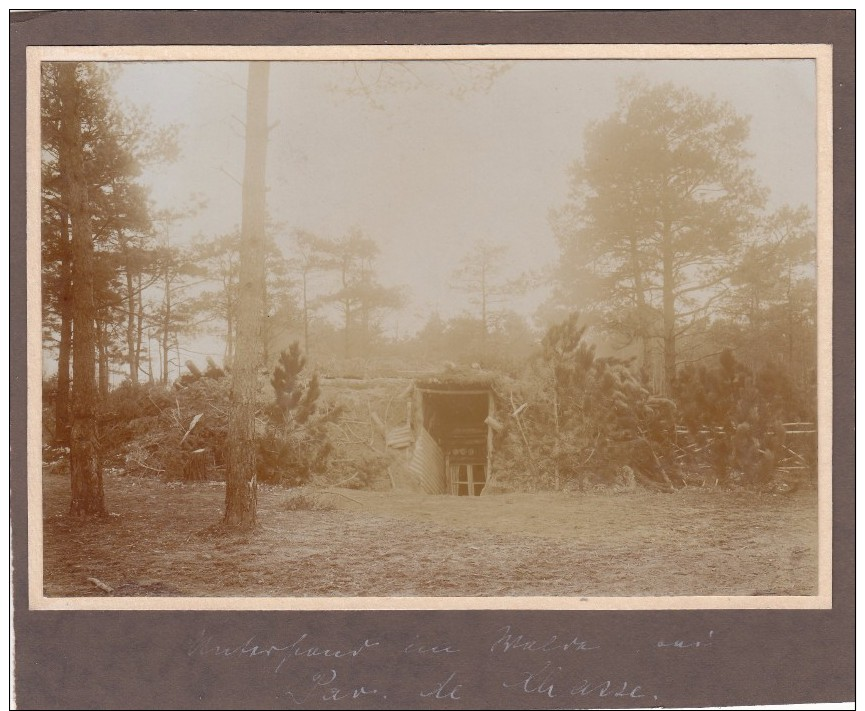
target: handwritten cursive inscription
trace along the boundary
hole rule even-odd
[[[433,655],[446,654],[454,654],[459,652],[460,650],[452,645],[447,643],[428,644],[420,641],[420,637],[418,634],[413,641],[405,646],[403,650],[403,654]]]
[[[522,678],[513,682],[503,682],[502,687],[513,689],[518,689],[527,694],[537,694],[554,698],[557,696],[557,691],[554,681],[555,676],[563,669],[560,667],[553,667],[551,663],[547,662],[540,670],[532,672],[523,672]]]
[[[455,683],[456,673],[454,672],[446,679],[438,683],[430,690],[420,692],[420,696],[424,698],[431,698],[437,700],[460,700],[460,689],[462,689],[462,684]]]
[[[544,640],[540,640],[526,637],[521,634],[512,634],[511,627],[507,625],[497,631],[498,638],[490,648],[490,653],[516,651],[549,653],[553,652],[588,651],[600,648],[576,637],[560,639],[558,635],[553,635]]]
[[[633,685],[629,682],[614,682],[607,680],[600,682],[584,680],[570,688],[570,695],[592,696],[605,697],[638,699],[646,696],[639,685]],[[657,700],[656,696],[652,697]]]
[[[302,691],[296,691],[289,689],[284,689],[284,695],[296,705],[300,706],[310,701],[341,702],[377,696],[381,695],[378,689],[365,686],[337,685],[337,670],[332,669],[312,674],[311,683]],[[381,694],[382,699],[387,697]]]
[[[596,680],[583,679],[577,682],[567,680],[567,674],[561,666],[556,666],[548,661],[540,668],[533,671],[524,671],[518,679],[510,682],[503,682],[502,687],[528,694],[543,696],[553,699],[566,695],[587,697],[640,699],[647,696],[641,686],[628,681]]]
[[[329,645],[320,643],[311,633],[299,631],[274,641],[244,635],[242,643],[227,643],[203,629],[183,646],[188,657],[208,657],[228,661],[255,660],[277,686],[274,691],[291,708],[303,706],[344,708],[363,707],[400,708],[413,698],[433,708],[473,702],[474,678],[458,645],[446,639],[420,635],[393,641],[383,638],[338,639]],[[542,707],[573,704],[609,705],[652,704],[658,701],[658,688],[648,692],[642,683],[636,683],[629,674],[600,666],[602,660],[588,652],[602,648],[600,643],[574,634],[531,635],[510,625],[489,628],[487,636],[480,636],[476,643],[496,660],[493,682],[515,694],[529,696],[524,700]],[[364,671],[370,664],[353,664],[351,660],[372,655],[376,668],[396,660],[412,668],[413,685],[399,669],[394,670],[402,682],[397,697],[391,697]],[[652,638],[649,643],[660,654],[670,654],[669,650],[706,649],[718,641],[714,629],[704,636]],[[503,654],[519,666],[504,663]],[[476,649],[470,652],[474,661]]]
[[[703,648],[712,646],[712,638],[714,634],[714,631],[709,631],[708,636],[708,640],[696,640],[690,641],[680,640],[676,640],[668,642],[663,640],[658,641],[656,645],[659,649],[667,648],[678,649]]]
[[[254,635],[241,644],[224,645],[213,642],[213,636],[202,630],[201,634],[187,645],[187,655],[191,657],[196,655],[235,658],[239,657],[272,659],[277,662],[274,672],[278,672],[286,661],[292,657],[316,658],[320,657],[338,659],[359,657],[364,651],[380,646],[378,641],[367,639],[351,645],[331,648],[312,644],[308,634],[304,632],[292,642],[285,644],[268,644],[257,641]]]

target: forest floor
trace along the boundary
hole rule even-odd
[[[813,488],[786,495],[688,488],[672,494],[641,492],[609,494],[503,494],[471,498],[349,490],[320,491],[259,487],[257,531],[247,535],[217,533],[212,527],[221,519],[225,486],[218,482],[182,483],[110,473],[105,476],[106,502],[114,515],[104,521],[81,524],[68,518],[69,481],[67,476],[47,472],[43,477],[44,545],[44,591],[46,596],[102,596],[110,594],[89,579],[97,579],[118,595],[227,596],[480,596],[814,595],[817,591],[817,495]]]

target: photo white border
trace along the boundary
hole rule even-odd
[[[28,46],[27,51],[27,338],[28,376],[27,390],[28,534],[29,609],[35,610],[603,610],[796,609],[832,609],[832,385],[833,215],[832,46],[823,44],[751,44],[733,45],[637,44],[513,45],[396,45],[278,46],[182,45],[160,46]],[[42,443],[41,362],[41,213],[40,62],[49,61],[370,61],[447,60],[475,60],[660,60],[815,59],[817,112],[817,263],[818,369],[818,594],[813,596],[709,596],[575,597],[551,596],[509,597],[45,597],[43,584]]]

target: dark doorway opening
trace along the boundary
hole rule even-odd
[[[491,394],[486,391],[452,391],[440,392],[425,390],[422,394],[423,425],[441,449],[444,456],[446,487],[448,493],[459,496],[478,496],[483,492],[489,473],[489,447],[490,435],[487,420],[491,413]]]

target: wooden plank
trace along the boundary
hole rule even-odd
[[[410,446],[413,440],[412,430],[410,426],[406,424],[392,429],[387,432],[386,439],[386,446],[397,449],[405,448]]]
[[[426,493],[435,494],[446,494],[446,487],[444,467],[445,461],[443,453],[433,438],[424,428],[420,428],[415,446],[413,455],[409,465],[409,469]]]

